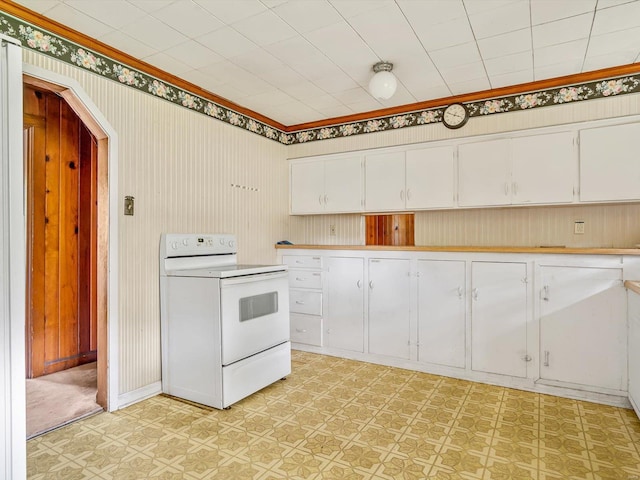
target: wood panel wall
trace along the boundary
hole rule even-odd
[[[32,378],[96,360],[96,334],[97,330],[95,256],[96,249],[95,194],[97,186],[95,140],[66,102],[55,94],[30,87],[24,87],[24,111],[28,196],[27,338],[27,377]]]

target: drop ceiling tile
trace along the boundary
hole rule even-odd
[[[469,19],[476,39],[489,37],[529,27],[530,21],[529,2],[516,1],[507,3],[499,8],[495,8],[490,10],[485,10],[469,15]]]
[[[234,29],[260,46],[264,46],[279,42],[296,36],[297,32],[273,12],[269,10],[254,16],[238,21],[233,24]]]
[[[235,78],[243,78],[250,74],[245,70],[227,60],[200,68],[199,70],[208,75],[211,80],[209,81],[215,84],[220,84],[220,85],[233,82]]]
[[[393,4],[393,0],[330,0],[330,2],[337,11],[345,18],[349,18],[356,15],[384,7]]]
[[[350,115],[356,113],[360,113],[360,111],[355,111],[348,107],[343,105],[338,106],[323,108],[317,108],[318,112],[322,115],[323,118],[335,118]]]
[[[414,103],[417,101],[408,91],[401,83],[399,83],[396,91],[390,99],[386,100],[379,100],[379,103],[384,107],[391,107],[400,105],[404,105]],[[372,96],[371,99],[375,100]]]
[[[297,63],[305,63],[316,60],[321,61],[325,56],[313,45],[305,39],[297,37],[286,40],[266,46],[264,49],[273,55],[284,63],[291,66]]]
[[[568,60],[559,63],[537,67],[536,65],[534,72],[534,81],[558,77],[572,74],[581,70],[583,62],[582,59],[578,60]]]
[[[263,73],[262,78],[269,83],[279,88],[285,89],[290,86],[297,84],[297,83],[305,81],[305,78],[297,72],[291,68],[283,65],[281,68]]]
[[[216,93],[216,87],[220,85],[220,83],[215,81],[211,78],[210,74],[204,72],[201,70],[196,69],[185,72],[180,77],[187,81],[199,86],[212,93]]]
[[[76,9],[97,20],[114,28],[119,29],[132,22],[143,18],[147,15],[146,12],[130,3],[123,0],[105,0],[97,1],[75,0],[67,0],[65,3],[72,8]]]
[[[535,26],[532,29],[533,45],[535,49],[551,45],[564,43],[589,37],[591,27],[593,19],[593,14],[589,13]]]
[[[132,37],[161,51],[180,44],[188,40],[184,35],[156,19],[152,17],[148,16],[126,25],[123,29]]]
[[[629,29],[640,26],[640,1],[636,1],[619,5],[597,11],[593,24],[592,35],[600,35],[616,31]]]
[[[422,86],[419,90],[415,89],[411,90],[411,92],[414,97],[418,102],[439,99],[448,97],[452,95],[451,91],[447,85],[443,83],[439,84],[426,84]]]
[[[232,24],[236,22],[263,12],[267,10],[266,6],[258,0],[242,0],[240,9],[238,0],[191,0],[214,15],[220,20],[226,24]]]
[[[428,1],[402,0],[398,0],[398,4],[402,10],[414,27],[419,26],[423,28],[436,24],[450,21],[461,18],[466,17],[466,13],[465,8],[461,0],[432,0]]]
[[[343,21],[305,34],[307,40],[334,62],[349,62],[361,55],[371,55],[371,50],[364,41],[354,30],[350,25]]]
[[[180,76],[194,68],[162,52],[160,52],[143,58],[142,60],[163,70],[176,76]]]
[[[467,18],[461,17],[450,21],[431,25],[424,25],[420,24],[414,20],[411,23],[424,47],[428,51],[437,50],[474,41],[475,39]]]
[[[595,70],[638,62],[638,51],[635,55],[630,51],[623,51],[619,52],[613,52],[602,55],[590,56],[585,59],[583,69],[584,72]]]
[[[372,111],[377,110],[384,107],[379,102],[371,97],[366,100],[355,102],[351,102],[345,106],[350,109],[352,113],[368,112]]]
[[[380,58],[389,60],[400,54],[407,56],[420,54],[425,51],[407,20],[398,6],[394,4],[386,7],[366,12],[349,18],[349,24],[377,55]]]
[[[259,47],[254,43],[230,27],[225,27],[196,38],[198,42],[225,58],[229,58],[241,55],[249,52],[258,50]]]
[[[42,14],[46,12],[56,6],[60,5],[58,0],[15,0],[15,3],[18,3],[35,12]]]
[[[244,101],[248,108],[260,111],[262,109],[268,107],[286,104],[290,104],[297,101],[296,99],[277,89],[272,89],[270,90],[259,94],[246,96]]]
[[[176,1],[177,0],[126,0],[135,6],[140,9],[148,13],[151,13],[166,7],[167,6]]]
[[[355,103],[368,101],[373,98],[365,88],[358,86],[359,87],[343,90],[332,95],[337,99],[337,100],[346,105],[350,105]]]
[[[466,10],[469,15],[480,13],[488,11],[495,11],[502,8],[507,7],[514,3],[518,2],[523,3],[523,0],[464,0],[464,5]]]
[[[488,76],[492,78],[499,75],[526,70],[531,70],[533,67],[533,58],[531,52],[523,52],[519,53],[508,55],[487,60],[484,62]]]
[[[467,80],[486,79],[486,73],[484,65],[482,62],[475,62],[473,63],[459,66],[448,69],[439,70],[447,85],[463,83],[462,82]]]
[[[189,65],[192,69],[196,69],[222,61],[222,57],[203,45],[193,40],[188,41],[165,50],[166,54]]]
[[[598,0],[597,7],[598,10],[606,8],[610,8],[610,7],[632,2],[636,1],[638,0]]]
[[[342,17],[331,4],[323,0],[305,0],[304,2],[294,1],[283,3],[273,9],[273,12],[299,33],[304,33],[318,29],[342,21]]]
[[[532,82],[534,80],[533,69],[531,68],[526,70],[511,72],[500,75],[490,76],[490,80],[491,88],[497,88],[521,84]]]
[[[200,36],[215,30],[224,26],[222,22],[201,7],[188,0],[179,0],[153,13],[153,16],[172,28],[180,32],[184,32],[191,38]]]
[[[45,13],[48,17],[56,19],[56,21],[65,25],[77,31],[85,34],[94,38],[102,36],[114,31],[114,27],[108,25],[92,17],[87,15],[80,11],[65,4],[59,3]]]
[[[115,30],[97,38],[98,40],[132,56],[136,58],[143,58],[156,52],[157,50],[147,45],[119,30]]]
[[[288,2],[288,0],[261,0],[263,4],[269,8],[273,8]]]
[[[313,83],[326,92],[332,94],[356,87],[359,85],[350,77],[342,72],[339,73],[335,72],[335,73],[313,80]]]
[[[576,0],[560,2],[556,0],[537,0],[530,3],[531,11],[531,21],[532,25],[538,25],[549,22],[553,22],[561,19],[583,14],[588,13],[593,13],[598,3],[597,0]]]
[[[596,56],[607,54],[614,54],[618,52],[635,52],[634,58],[640,51],[640,27],[618,31],[602,35],[592,36],[589,42],[587,57]]]
[[[296,99],[296,100],[307,101],[314,98],[323,96],[328,94],[326,92],[313,83],[306,80],[301,81],[301,82],[284,87],[283,90],[290,96]]]
[[[244,99],[249,96],[249,93],[237,87],[232,83],[228,83],[220,85],[214,83],[211,85],[215,85],[215,89],[211,89],[212,93],[216,94],[216,95],[244,106]]]
[[[283,65],[281,61],[263,49],[259,49],[237,56],[229,58],[233,63],[257,75],[261,75],[267,72],[281,68]]]
[[[341,77],[345,75],[344,71],[325,57],[321,56],[312,60],[302,58],[295,63],[290,65],[293,69],[300,73],[305,79],[313,81],[327,77],[335,76],[336,77]]]
[[[336,107],[339,106],[344,106],[344,104],[338,100],[333,96],[329,94],[324,94],[316,97],[310,98],[304,102],[309,106],[317,110]]]
[[[430,56],[437,69],[441,70],[481,61],[476,42],[470,42],[468,43],[430,52]]]
[[[532,47],[531,37],[531,33],[530,29],[526,28],[508,33],[482,39],[478,41],[478,46],[484,60],[521,52],[531,51]]]
[[[582,61],[585,57],[588,40],[587,38],[541,48],[534,50],[534,67],[537,73],[538,68],[544,66],[558,64],[564,61],[573,62],[578,60]],[[576,71],[580,72],[581,67]]]
[[[469,80],[464,80],[460,82],[454,83],[450,83],[449,87],[453,95],[458,95],[470,92],[476,92],[490,89],[491,86],[487,78],[479,78],[475,79]]]

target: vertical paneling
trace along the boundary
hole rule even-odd
[[[164,232],[229,232],[238,235],[239,261],[250,263],[270,263],[276,260],[275,242],[289,236],[288,201],[288,171],[286,147],[274,142],[100,77],[86,71],[25,50],[24,61],[77,80],[117,132],[119,143],[119,212],[122,212],[124,195],[135,196],[135,215],[114,217],[119,227],[119,296],[120,393],[129,392],[161,380],[160,357],[158,253],[160,235]]]

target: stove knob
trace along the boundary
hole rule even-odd
[[[182,243],[183,243],[184,246],[188,246],[189,244],[189,240],[187,239],[183,239]]]
[[[225,243],[225,242],[224,238],[220,238],[219,243],[221,244],[219,245],[224,245]]]
[[[178,248],[178,243],[174,241],[174,242],[171,243],[171,247],[174,251],[175,250]]]
[[[228,247],[233,247],[235,242],[233,240],[229,240],[228,245],[230,246]]]

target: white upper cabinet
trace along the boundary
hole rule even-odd
[[[576,159],[572,132],[561,132],[549,134],[499,139],[473,143],[463,144],[458,147],[459,159],[459,206],[482,206],[520,204],[538,204],[571,203],[574,198],[574,186],[576,175]]]
[[[365,209],[368,211],[392,211],[403,210],[405,206],[405,151],[367,155],[365,156]]]
[[[362,179],[362,160],[360,156],[343,156],[333,158],[290,162],[290,172],[291,214],[338,213],[358,212],[363,210]]]
[[[453,145],[406,151],[406,209],[442,208],[453,207],[455,199],[455,159]]]
[[[640,199],[640,160],[637,155],[640,150],[640,123],[632,123],[580,130],[580,200],[585,202],[631,200]]]
[[[453,146],[437,147],[368,155],[365,158],[365,183],[366,187],[365,206],[366,211],[395,211],[409,209],[423,209],[453,207],[455,194],[455,159]]]
[[[473,143],[463,144],[458,147],[459,163],[459,206],[482,206],[510,204],[510,161],[509,148],[510,144],[508,139],[498,139]]]
[[[512,204],[528,204],[571,203],[574,199],[574,184],[576,180],[577,165],[576,150],[574,146],[574,132],[560,132],[558,133],[512,138]]]

